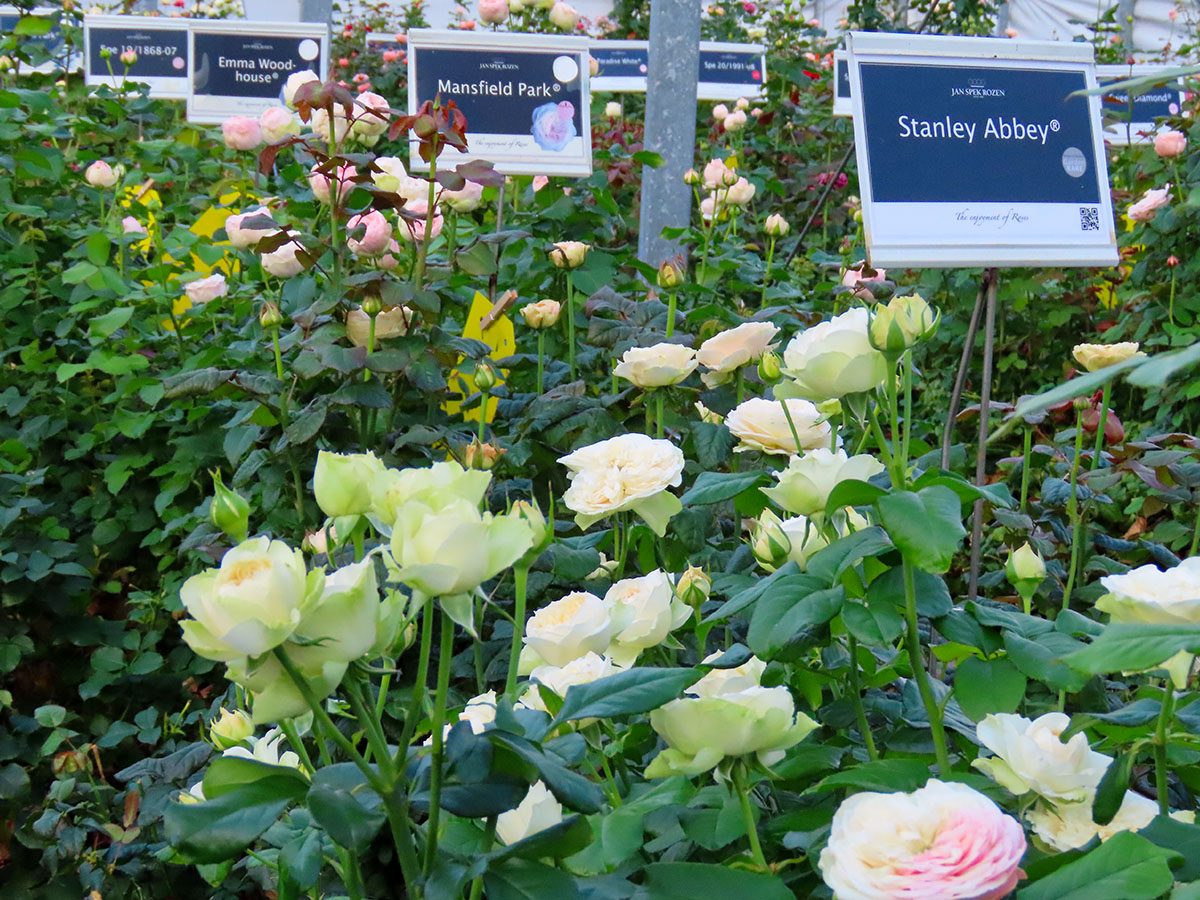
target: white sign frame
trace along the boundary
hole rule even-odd
[[[590,78],[591,91],[599,93],[647,93],[647,74],[639,76],[611,76],[597,75]],[[646,50],[649,59],[649,40],[613,40],[597,39],[590,42],[590,49],[635,50]]]
[[[106,86],[117,88],[125,80],[121,75],[125,68],[114,55],[110,60],[114,75],[92,75],[91,42],[91,29],[96,28],[141,28],[147,31],[179,31],[190,58],[191,42],[189,31],[194,20],[182,18],[108,14],[85,14],[83,28],[83,72],[87,86]],[[178,77],[164,76],[131,76],[131,80],[150,86],[150,95],[157,99],[186,99],[189,93],[190,78],[187,65]]]
[[[1156,133],[1168,128],[1161,123],[1150,121],[1116,122],[1105,130],[1105,138],[1111,146],[1124,146],[1153,144]],[[1103,86],[1103,80],[1125,80],[1167,71],[1173,67],[1161,64],[1144,64],[1116,65],[1097,65],[1096,70],[1098,83]],[[1175,90],[1164,85],[1162,89]],[[1102,94],[1101,104],[1102,110],[1104,106]]]
[[[198,34],[224,34],[246,37],[296,37],[317,40],[319,44],[319,53],[313,70],[323,81],[332,63],[329,27],[322,23],[309,23],[243,20],[193,20],[188,30],[189,52],[187,75],[188,83],[186,117],[189,122],[199,124],[220,124],[232,117],[242,115],[258,118],[269,107],[281,105],[282,101],[273,99],[240,97],[229,95],[201,95],[215,102],[198,109],[196,95],[193,90],[195,69],[197,62],[195,39]]]
[[[554,175],[572,177],[587,177],[593,174],[593,159],[590,112],[591,100],[588,50],[591,42],[588,38],[571,35],[549,35],[503,32],[470,32],[428,29],[413,29],[408,32],[407,51],[408,83],[408,112],[415,115],[421,103],[417,95],[416,68],[419,51],[423,49],[439,49],[511,52],[533,51],[577,56],[581,89],[581,123],[582,153],[567,159],[556,160],[547,153],[514,153],[502,159],[495,159],[485,154],[463,153],[449,146],[439,157],[439,166],[445,168],[476,160],[492,162],[497,172],[507,175]],[[419,139],[410,134],[410,172],[428,172],[429,164],[419,157]],[[471,144],[470,120],[468,120],[467,143]]]
[[[64,60],[52,59],[40,64],[19,70],[20,74],[32,73],[39,74],[52,74],[58,72],[70,72],[79,71],[83,64],[83,54],[77,46],[72,53]],[[65,16],[66,12],[60,7],[38,6],[28,13],[18,7],[9,5],[0,5],[0,15],[15,15],[19,17],[27,15],[35,17],[45,17],[56,13]],[[61,17],[58,28],[63,28]],[[25,63],[19,63],[24,67]]]
[[[852,117],[854,113],[853,97],[843,98],[839,94],[838,64],[843,63],[849,67],[849,55],[846,49],[836,49],[834,53],[833,76],[833,115],[837,117]],[[853,95],[853,89],[851,85],[851,94]]]
[[[1081,266],[1111,266],[1119,262],[1098,94],[1087,95],[1098,183],[1100,228],[1096,236],[1108,240],[1051,240],[1033,238],[1024,242],[1010,235],[983,241],[978,234],[958,241],[920,231],[923,224],[931,231],[939,216],[944,224],[956,203],[875,203],[873,199],[860,69],[862,62],[874,62],[1078,72],[1084,75],[1087,89],[1097,87],[1092,44],[1072,42],[1001,40],[984,37],[960,37],[852,32],[847,35],[854,112],[855,140],[868,258],[872,267]],[[1059,207],[1067,204],[998,203],[994,206],[1009,209],[1017,207]],[[971,204],[985,214],[991,204]]]
[[[749,100],[760,99],[765,96],[765,85],[768,78],[767,61],[767,49],[765,45],[759,44],[702,41],[699,46],[700,55],[706,52],[735,52],[749,54],[753,51],[760,59],[761,77],[757,91],[749,92],[738,88],[753,86],[748,84],[739,85],[717,82],[704,82],[701,71],[697,86],[697,100],[702,101],[735,101],[744,97]]]

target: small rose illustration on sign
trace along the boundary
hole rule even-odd
[[[574,115],[574,105],[567,101],[547,103],[536,107],[532,114],[532,124],[531,133],[535,141],[541,149],[558,152],[564,150],[577,133],[573,119]]]

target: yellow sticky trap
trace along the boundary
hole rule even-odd
[[[492,304],[484,294],[477,291],[474,296],[461,337],[483,341],[491,348],[490,356],[495,359],[513,355],[516,350],[514,325],[506,315],[499,315],[486,329],[482,327],[482,321],[492,309]],[[477,392],[472,376],[461,371],[456,366],[448,378],[449,390],[460,397],[447,399],[442,406],[449,416],[458,416],[466,398]],[[486,422],[494,421],[499,399],[489,396],[486,406]],[[474,406],[462,415],[465,420],[477,421],[479,417],[479,406]],[[507,370],[498,370],[499,382],[506,380]],[[459,364],[466,357],[460,355]]]

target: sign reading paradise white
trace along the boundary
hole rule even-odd
[[[451,169],[461,163],[476,159],[492,162],[501,174],[592,175],[588,43],[583,37],[508,33],[476,33],[419,29],[408,32],[408,108],[412,115],[428,100],[453,101],[466,117],[468,153],[447,146],[438,159],[438,168]],[[419,141],[413,135],[410,145],[410,169],[426,172],[428,164],[419,158]]]
[[[753,98],[761,95],[766,75],[765,49],[762,45],[714,42],[700,42],[697,99],[704,101],[736,100],[742,97]],[[646,93],[650,42],[633,40],[597,40],[592,42],[590,51],[598,66],[598,74],[590,78],[593,91],[617,93]]]
[[[1112,265],[1118,260],[1098,96],[1071,95],[1097,86],[1091,44],[852,32],[848,37],[857,157],[869,262],[876,267],[907,266]]]
[[[60,21],[56,19],[49,29],[41,34],[24,36],[19,39],[25,44],[42,46],[52,59],[28,67],[21,63],[18,74],[32,72],[47,74],[60,70],[75,71],[81,64],[81,57],[76,49],[67,45]],[[26,15],[17,6],[0,6],[0,34],[8,35],[13,33],[22,17]],[[41,18],[64,15],[62,8],[35,7],[29,15]]]
[[[847,51],[838,49],[834,53],[834,94],[833,115],[838,116],[849,117],[853,115],[853,104],[851,94],[850,69]]]
[[[166,99],[182,99],[188,96],[187,57],[189,19],[120,15],[89,15],[84,16],[85,81],[89,85],[105,85],[116,88],[125,80],[149,85],[153,97]],[[128,70],[119,59],[120,54],[131,49],[137,56],[137,61]],[[110,52],[106,60],[101,52],[106,49]]]
[[[196,21],[191,22],[188,65],[190,89],[187,99],[187,119],[195,123],[215,124],[237,115],[256,117],[268,108],[283,104],[283,88],[289,76],[297,71],[310,70],[323,78],[328,69],[329,49],[328,26],[318,23],[257,22],[225,20]]]
[[[1153,142],[1155,134],[1164,128],[1157,120],[1171,116],[1178,116],[1183,106],[1184,89],[1177,84],[1169,83],[1149,90],[1133,98],[1132,116],[1130,112],[1128,93],[1120,90],[1102,95],[1102,109],[1122,117],[1120,121],[1110,123],[1105,132],[1105,137],[1111,144],[1120,146]],[[1101,85],[1155,74],[1168,71],[1168,67],[1161,65],[1138,64],[1134,65],[1097,65],[1097,79]]]

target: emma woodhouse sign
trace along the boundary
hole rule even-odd
[[[456,164],[478,158],[494,163],[497,171],[507,174],[588,175],[592,173],[590,132],[587,39],[579,37],[411,30],[408,38],[409,110],[412,114],[427,100],[453,101],[467,118],[467,154],[448,147],[439,159],[439,166],[453,168]],[[420,159],[414,137],[411,156],[413,169],[428,168]]]
[[[1099,97],[1074,94],[1097,86],[1091,44],[928,36],[853,33],[848,38],[855,134],[868,253],[873,266],[1115,265],[1117,252],[1104,149]]]
[[[328,29],[324,24],[275,22],[215,21],[208,22],[193,21],[190,32],[188,120],[201,123],[219,123],[235,115],[259,116],[266,108],[283,104],[283,89],[290,74],[308,69],[323,78],[328,70]]]

